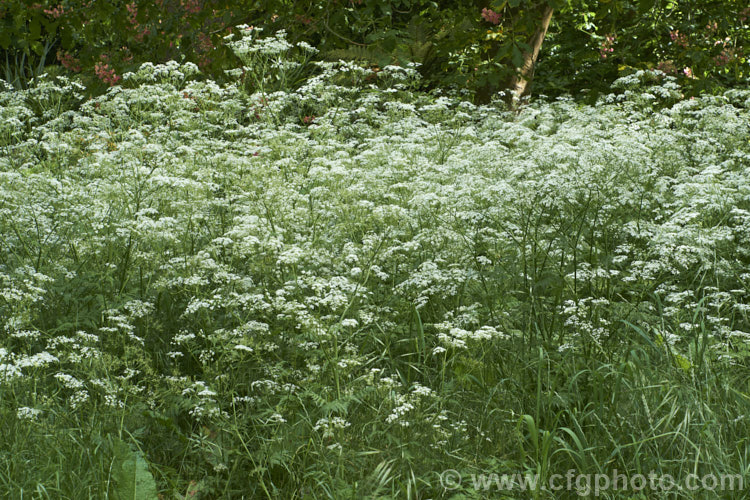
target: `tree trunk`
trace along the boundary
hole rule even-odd
[[[525,96],[530,95],[533,81],[535,65],[545,36],[547,32],[554,10],[551,6],[545,4],[538,27],[528,43],[532,52],[524,52],[524,61],[522,67],[517,69],[516,75],[512,78],[510,87],[513,103],[513,107],[516,107],[520,99]]]

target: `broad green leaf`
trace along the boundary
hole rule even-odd
[[[392,31],[388,31],[384,37],[382,41],[382,46],[386,51],[390,52],[395,49],[397,43],[396,32]]]
[[[512,50],[512,61],[514,66],[518,68],[522,67],[524,59],[523,54],[520,48],[517,44],[514,44]]]
[[[2,29],[0,31],[0,48],[4,49],[8,49],[10,47],[11,43],[11,35],[9,31],[10,30]]]
[[[640,0],[639,3],[638,7],[639,11],[640,14],[644,14],[648,12],[653,8],[655,4],[655,0]]]
[[[30,35],[32,39],[38,39],[41,35],[41,24],[38,17],[31,18],[29,25],[29,29]]]
[[[35,54],[40,56],[43,55],[44,51],[44,47],[39,41],[35,40],[31,41],[29,45],[31,49]]]
[[[684,371],[685,373],[689,373],[692,367],[692,363],[687,359],[681,355],[679,354],[675,354],[675,361],[678,367]]]
[[[67,50],[71,48],[73,44],[73,40],[72,31],[64,28],[60,30],[61,44],[63,48]]]
[[[112,469],[116,487],[114,496],[119,500],[152,500],[158,498],[157,487],[155,481],[148,468],[148,463],[142,456],[141,452],[135,452],[122,440],[118,439],[113,443],[114,455]]]

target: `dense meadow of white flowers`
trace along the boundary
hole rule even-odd
[[[63,414],[131,414],[163,425],[135,436],[143,441],[186,435],[196,468],[220,481],[245,462],[268,471],[268,482],[283,483],[284,473],[301,478],[313,462],[365,459],[375,443],[394,451],[406,440],[428,444],[435,456],[469,457],[475,447],[498,455],[505,445],[489,432],[525,411],[522,402],[491,403],[495,424],[461,408],[472,377],[485,383],[503,376],[492,367],[530,342],[544,342],[551,356],[609,356],[640,333],[669,350],[685,375],[705,360],[746,371],[750,354],[750,92],[737,90],[716,96],[681,101],[679,88],[665,75],[642,72],[622,80],[595,106],[568,100],[538,101],[515,114],[498,105],[476,106],[446,94],[416,92],[417,75],[413,68],[387,67],[377,73],[344,62],[321,64],[317,75],[298,88],[251,94],[242,83],[222,85],[204,79],[192,64],[146,65],[100,97],[84,101],[78,84],[63,78],[43,79],[24,92],[0,87],[0,417],[38,426],[40,434]],[[277,39],[265,43],[275,51],[290,50]]]

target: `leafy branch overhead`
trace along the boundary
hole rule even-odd
[[[378,65],[419,63],[426,84],[434,87],[451,85],[472,90],[479,100],[489,100],[497,91],[512,90],[518,97],[534,91],[549,94],[604,91],[610,82],[629,71],[658,68],[679,78],[695,92],[743,81],[750,73],[746,46],[750,36],[750,8],[742,0],[608,0],[491,0],[487,1],[377,0],[319,0],[311,2],[251,0],[114,0],[110,2],[44,0],[29,6],[25,0],[8,0],[0,4],[0,61],[4,79],[20,88],[51,64],[58,64],[72,72],[80,72],[103,87],[117,84],[121,75],[147,61],[160,62],[185,58],[220,80],[223,71],[237,64],[223,39],[240,23],[275,31],[284,29],[293,41],[303,40],[320,49],[319,58],[333,60],[344,55]]]

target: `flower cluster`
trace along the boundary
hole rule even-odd
[[[750,186],[750,92],[743,89],[684,101],[676,79],[659,71],[637,71],[617,81],[611,92],[590,105],[566,99],[534,103],[512,114],[500,105],[477,106],[446,92],[438,96],[413,91],[420,78],[414,67],[390,65],[375,70],[344,62],[321,62],[314,77],[294,84],[294,68],[281,56],[308,52],[277,35],[260,42],[246,26],[235,48],[249,59],[222,84],[203,78],[194,64],[145,64],[105,94],[84,102],[74,82],[42,79],[24,91],[0,90],[0,245],[0,373],[2,424],[22,419],[31,433],[61,415],[110,428],[147,426],[137,437],[154,451],[174,471],[187,462],[221,484],[210,493],[220,497],[225,484],[244,492],[226,457],[253,457],[259,481],[268,480],[262,469],[295,471],[338,454],[342,462],[370,468],[370,455],[451,455],[469,463],[478,453],[497,454],[497,428],[514,419],[507,439],[519,439],[518,417],[544,405],[561,405],[555,393],[535,395],[555,382],[557,363],[581,375],[565,382],[567,399],[583,384],[599,384],[578,368],[587,360],[609,366],[612,351],[639,357],[629,324],[637,326],[654,346],[667,348],[680,376],[695,363],[697,338],[712,365],[744,369],[750,356],[749,296]],[[629,397],[612,412],[617,419],[639,402]],[[263,62],[279,63],[265,75],[251,73]]]
[[[121,76],[116,74],[115,70],[109,66],[109,63],[103,62],[98,62],[95,66],[95,73],[98,78],[103,82],[111,86],[115,85],[121,80]]]
[[[58,51],[56,56],[61,65],[68,70],[74,72],[80,72],[82,68],[79,60],[74,57],[70,54],[62,51]]]
[[[496,12],[491,9],[483,8],[481,12],[481,17],[487,22],[494,25],[498,25],[501,21],[501,17],[500,13]]]
[[[679,46],[683,48],[687,48],[689,44],[689,40],[686,34],[682,33],[678,30],[672,30],[669,34],[672,42]]]
[[[44,13],[53,18],[54,19],[58,19],[64,15],[65,14],[65,10],[64,6],[62,4],[55,6],[48,9],[44,9]]]
[[[614,45],[616,37],[614,34],[607,34],[604,39],[600,45],[600,54],[601,58],[605,59],[614,52]]]

